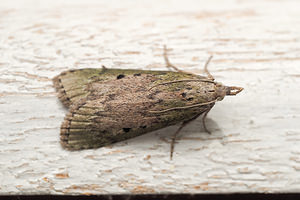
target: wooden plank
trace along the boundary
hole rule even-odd
[[[300,97],[299,90],[300,78],[300,22],[299,1],[272,1],[268,0],[254,1],[206,1],[202,0],[166,1],[100,1],[84,0],[68,1],[48,0],[38,3],[32,0],[23,1],[11,0],[0,3],[0,147],[0,194],[84,194],[185,192],[183,193],[256,192],[297,192],[300,188],[300,127],[299,123]],[[161,49],[165,43],[170,49],[170,60],[181,69],[201,74],[202,68],[209,55],[215,55],[209,69],[217,80],[226,84],[244,86],[245,90],[237,97],[228,97],[214,107],[208,117],[208,127],[214,134],[208,135],[203,132],[201,119],[197,119],[183,130],[175,149],[174,160],[169,161],[169,140],[177,126],[171,127],[107,147],[94,150],[71,152],[62,149],[59,143],[60,125],[67,111],[58,100],[52,85],[51,78],[63,71],[73,68],[96,67],[103,65],[113,68],[152,69],[165,70]]]

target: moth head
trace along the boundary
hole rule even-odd
[[[220,83],[216,83],[215,87],[216,87],[217,100],[221,100],[227,95],[235,95],[241,92],[243,89],[242,87],[232,86],[225,86]]]

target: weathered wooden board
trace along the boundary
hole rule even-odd
[[[189,193],[248,192],[287,192],[300,190],[300,88],[300,1],[257,0],[257,1],[230,0],[226,1],[187,0],[181,1],[161,0],[143,1],[96,1],[86,0],[64,1],[54,0],[37,1],[31,0],[23,1],[12,0],[1,2],[0,9],[0,194],[81,194],[185,192]],[[208,125],[213,134],[209,136],[203,132],[200,118],[185,128],[175,148],[174,161],[169,159],[169,139],[177,127],[171,127],[107,147],[94,150],[71,152],[62,149],[59,143],[60,125],[67,111],[58,100],[52,85],[51,78],[63,71],[72,68],[97,67],[153,69],[165,70],[162,54],[163,43],[172,49],[170,56],[171,61],[182,69],[202,74],[202,66],[210,54],[215,56],[209,68],[218,80],[226,84],[243,86],[245,90],[237,97],[228,97],[216,105],[209,114]]]

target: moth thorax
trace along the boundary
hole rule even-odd
[[[215,86],[216,93],[217,99],[217,100],[221,101],[219,100],[223,100],[223,99],[227,94],[228,89],[227,86],[222,85],[221,83],[217,83]]]

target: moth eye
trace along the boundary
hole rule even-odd
[[[186,93],[184,92],[180,94],[184,99],[186,97]]]
[[[123,128],[124,133],[125,132],[128,132],[132,129],[130,128]]]
[[[191,97],[187,99],[187,101],[191,101],[195,98]]]
[[[193,90],[192,89],[191,87],[189,87],[185,89],[189,90]]]
[[[121,79],[125,77],[125,75],[121,74],[117,76],[117,79]]]

